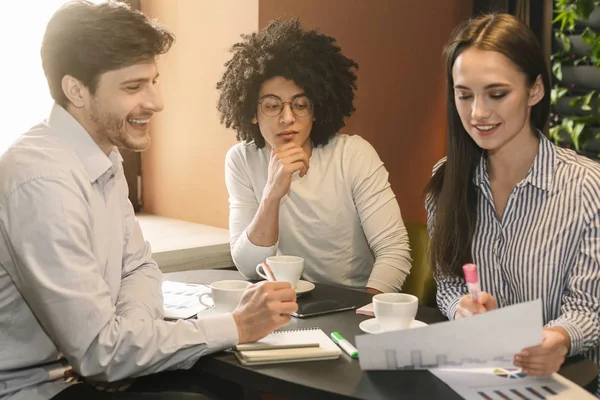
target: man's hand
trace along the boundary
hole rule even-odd
[[[464,318],[477,314],[484,313],[491,310],[497,309],[497,303],[494,297],[490,294],[486,292],[480,292],[479,302],[475,302],[470,295],[466,295],[461,298],[455,314],[455,319]]]
[[[367,293],[374,295],[378,294],[382,293],[384,293],[376,289],[367,287],[366,290]]]
[[[275,200],[280,200],[288,193],[291,183],[291,178],[294,172],[299,171],[302,178],[307,173],[309,166],[309,157],[302,147],[294,143],[286,143],[280,147],[272,150],[268,171],[268,176],[267,183],[265,187],[264,197],[270,196]]]
[[[552,327],[543,329],[543,335],[541,344],[539,345],[523,349],[519,354],[515,355],[514,361],[514,365],[522,368],[523,373],[536,376],[547,376],[559,370],[565,359],[570,347],[570,337],[565,329],[561,327]]]
[[[238,306],[232,313],[234,319],[238,330],[239,343],[245,343],[257,341],[277,329],[287,324],[291,318],[291,313],[297,311],[298,307],[296,300],[296,293],[288,282],[269,282],[263,281],[256,284],[249,286],[245,292]]]

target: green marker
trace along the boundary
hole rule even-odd
[[[338,332],[332,332],[331,335],[332,340],[340,347],[349,355],[354,359],[358,359],[358,350]]]

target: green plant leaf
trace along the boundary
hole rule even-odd
[[[583,105],[587,106],[589,107],[596,93],[595,90],[593,90],[584,96],[583,97]]]
[[[587,19],[591,13],[593,10],[594,12],[595,5],[593,0],[579,0],[574,2],[574,10],[579,20],[580,19]]]
[[[575,149],[579,151],[580,149],[580,140],[581,134],[585,128],[585,124],[581,123],[576,123],[578,124],[575,124],[571,133],[571,137],[574,143],[574,145]]]
[[[586,27],[584,31],[582,32],[580,36],[583,41],[588,45],[592,45],[594,41],[596,38],[596,33],[589,28],[591,27]]]
[[[568,89],[562,87],[556,86],[554,86],[551,90],[551,104],[555,105],[561,97],[562,98],[568,91]]]
[[[569,135],[570,135],[573,129],[574,122],[572,118],[568,117],[563,118],[563,119],[561,123],[562,127],[566,130]]]
[[[560,134],[559,134],[561,127],[560,125],[555,125],[557,126],[550,127],[549,130],[549,136],[552,141],[553,139],[555,143],[558,144],[560,141]]]
[[[552,72],[559,81],[562,81],[563,77],[562,68],[562,63],[558,61],[553,61],[552,64]]]
[[[569,100],[569,105],[573,107],[578,107],[585,111],[592,111],[591,104],[593,100],[596,95],[596,92],[592,90],[591,92],[590,92],[585,95],[576,97],[570,101]]]
[[[560,31],[573,31],[574,29],[576,17],[575,13],[573,9],[569,7],[570,8],[559,9],[554,11],[557,15],[552,22],[553,24],[559,22],[560,24]]]
[[[588,56],[587,55],[580,58],[576,59],[573,60],[573,65],[577,66],[582,63],[586,63],[587,64],[590,60]]]
[[[569,37],[564,32],[560,31],[555,31],[555,36],[562,44],[562,46],[565,52],[570,52],[571,50],[571,41]]]

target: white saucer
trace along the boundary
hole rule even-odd
[[[376,334],[382,333],[381,327],[378,323],[376,318],[371,318],[360,323],[359,328],[363,331],[367,333]],[[408,328],[411,329],[421,327],[428,326],[428,324],[418,320],[413,320]]]
[[[315,288],[315,285],[309,281],[299,280],[296,285],[295,292],[296,290],[297,295],[301,295],[307,293],[311,291]]]

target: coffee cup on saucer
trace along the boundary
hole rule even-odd
[[[302,257],[292,256],[273,256],[267,258],[265,262],[267,263],[276,281],[280,281],[289,282],[293,288],[296,288],[302,274],[304,267],[304,260]],[[263,263],[256,265],[256,273],[263,278],[269,280],[269,278],[264,268]]]
[[[246,281],[238,280],[223,280],[215,282],[210,285],[211,292],[202,294],[199,298],[201,304],[209,308],[214,308],[215,311],[224,313],[231,312],[236,308],[240,301],[244,292],[251,283]],[[205,299],[211,298],[210,302]]]
[[[418,298],[412,295],[403,293],[384,293],[373,296],[373,309],[376,320],[384,332],[404,329],[408,328],[415,319],[418,307]]]

